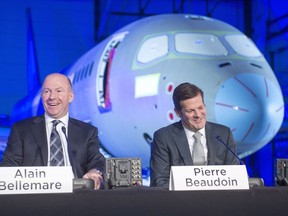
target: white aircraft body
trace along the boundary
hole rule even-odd
[[[271,141],[281,126],[284,115],[284,102],[280,86],[271,68],[261,53],[250,39],[245,36],[242,32],[230,25],[221,21],[207,17],[188,14],[165,14],[144,18],[132,23],[117,31],[81,57],[64,72],[72,81],[75,97],[70,107],[70,115],[74,117],[90,123],[98,127],[100,140],[104,150],[113,157],[141,157],[143,169],[149,170],[150,146],[153,134],[157,129],[180,120],[175,114],[172,99],[172,94],[175,87],[182,82],[190,82],[200,87],[204,92],[205,102],[207,109],[207,120],[229,126],[238,145],[238,155],[242,158],[255,152]],[[43,113],[41,101],[41,91],[39,88],[35,95],[31,95],[15,106],[14,119],[37,115]]]

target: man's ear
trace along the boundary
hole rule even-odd
[[[73,101],[74,97],[74,92],[72,90],[69,94],[69,103],[71,103]]]
[[[180,119],[182,115],[181,111],[180,111],[175,108],[174,109],[174,110],[176,114]]]

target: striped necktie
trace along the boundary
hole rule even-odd
[[[64,165],[64,161],[62,145],[60,137],[58,131],[57,132],[56,127],[61,121],[59,120],[54,120],[52,121],[53,125],[52,131],[50,137],[50,166],[62,166]]]

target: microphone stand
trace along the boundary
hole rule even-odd
[[[68,154],[69,158],[72,168],[74,174],[73,185],[73,190],[78,189],[94,189],[94,180],[90,179],[88,179],[78,178],[77,171],[76,172],[75,154],[72,153],[71,147],[68,141],[68,138],[66,133],[66,129],[63,125],[61,129],[65,136],[67,144]]]

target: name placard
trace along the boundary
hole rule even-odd
[[[169,190],[238,190],[249,189],[249,185],[247,171],[245,165],[227,165],[223,166],[172,166],[171,168],[170,175]]]
[[[24,194],[47,193],[73,193],[73,177],[72,170],[70,166],[49,167],[43,166],[36,167],[0,167],[0,194]]]

